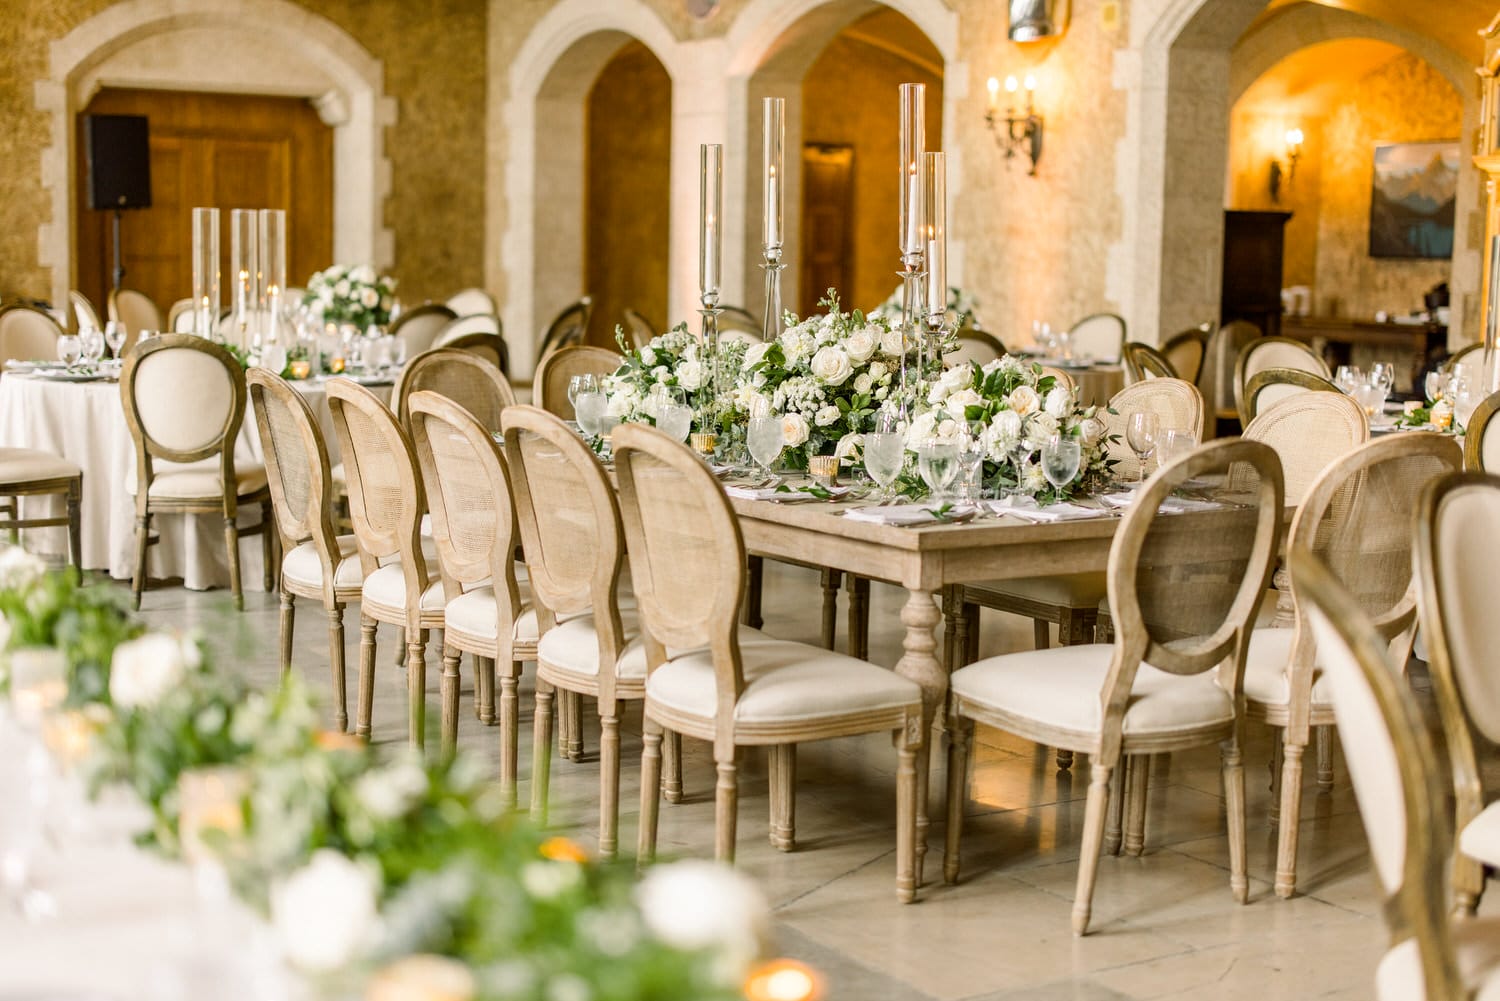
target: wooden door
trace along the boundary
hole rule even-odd
[[[173,301],[192,295],[191,216],[193,207],[221,208],[221,275],[229,275],[231,208],[280,208],[288,211],[288,284],[300,287],[313,272],[332,264],[333,133],[305,99],[142,90],[103,89],[78,117],[76,199],[77,287],[94,302],[103,319],[112,273],[111,213],[87,208],[87,164],[82,152],[84,114],[140,114],[149,118],[152,192],[152,208],[123,212],[121,234],[124,286],[143,291],[158,304],[164,319]]]
[[[852,181],[854,152],[852,146],[809,144],[803,150],[802,173],[803,200],[799,288],[799,315],[806,316],[820,311],[817,305],[829,288],[837,288],[842,296],[849,296],[851,287],[853,242],[851,238],[853,189]]]

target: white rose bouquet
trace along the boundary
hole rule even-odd
[[[321,305],[324,321],[339,324],[349,323],[362,330],[388,323],[395,300],[396,279],[378,274],[368,265],[353,267],[335,265],[311,275],[303,301],[308,306]]]
[[[681,388],[684,392],[687,404],[697,412],[702,406],[710,381],[710,365],[695,334],[689,331],[686,324],[681,324],[638,349],[628,349],[622,329],[616,328],[616,339],[625,360],[617,371],[603,380],[603,389],[608,399],[607,413],[623,421],[655,424],[655,412],[662,388]],[[744,342],[721,339],[718,349],[719,393],[726,406],[737,381],[746,350]]]

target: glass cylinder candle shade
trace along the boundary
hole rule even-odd
[[[258,214],[256,210],[236,209],[231,211],[231,268],[233,321],[236,341],[240,347],[248,347],[252,333],[257,327],[255,320],[259,304],[259,286],[260,266],[258,248]]]
[[[67,660],[62,651],[51,648],[36,647],[13,650],[10,654],[10,690],[13,712],[23,725],[39,728],[47,714],[59,708],[67,696]]]
[[[946,250],[946,160],[943,152],[930,152],[923,155],[924,212],[926,224],[926,261],[927,285],[926,306],[929,316],[940,322],[946,311],[947,301]]]
[[[195,207],[192,211],[193,294],[194,330],[199,336],[210,337],[215,331],[221,306],[220,261],[220,213],[218,208]]]
[[[702,299],[705,304],[716,303],[720,291],[722,263],[721,259],[722,241],[722,146],[718,144],[702,144],[700,148],[701,173],[700,188],[701,221],[700,240],[700,286]]]
[[[784,241],[785,153],[784,98],[768,98],[764,99],[763,139],[764,189],[763,246],[768,250],[781,248]]]
[[[910,257],[922,254],[924,250],[922,178],[922,157],[925,152],[925,84],[903,84],[900,88],[900,162],[901,178],[899,224],[902,255]]]
[[[261,343],[266,346],[280,343],[287,283],[286,250],[286,212],[279,209],[262,209],[259,213],[258,235],[262,294],[261,307],[264,317]]]

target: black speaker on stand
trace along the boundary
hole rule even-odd
[[[88,172],[88,203],[90,210],[113,210],[113,289],[120,289],[124,275],[121,252],[121,212],[130,209],[143,209],[151,207],[151,189],[148,120],[145,116],[122,115],[90,115],[85,117],[85,153]]]

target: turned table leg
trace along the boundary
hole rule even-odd
[[[933,593],[909,587],[908,598],[900,617],[905,629],[903,644],[904,653],[896,666],[897,673],[917,683],[923,694],[923,722],[921,739],[916,756],[917,780],[916,885],[921,887],[928,826],[928,793],[932,720],[945,701],[948,679],[943,665],[936,655],[937,641],[935,633],[941,614]]]

